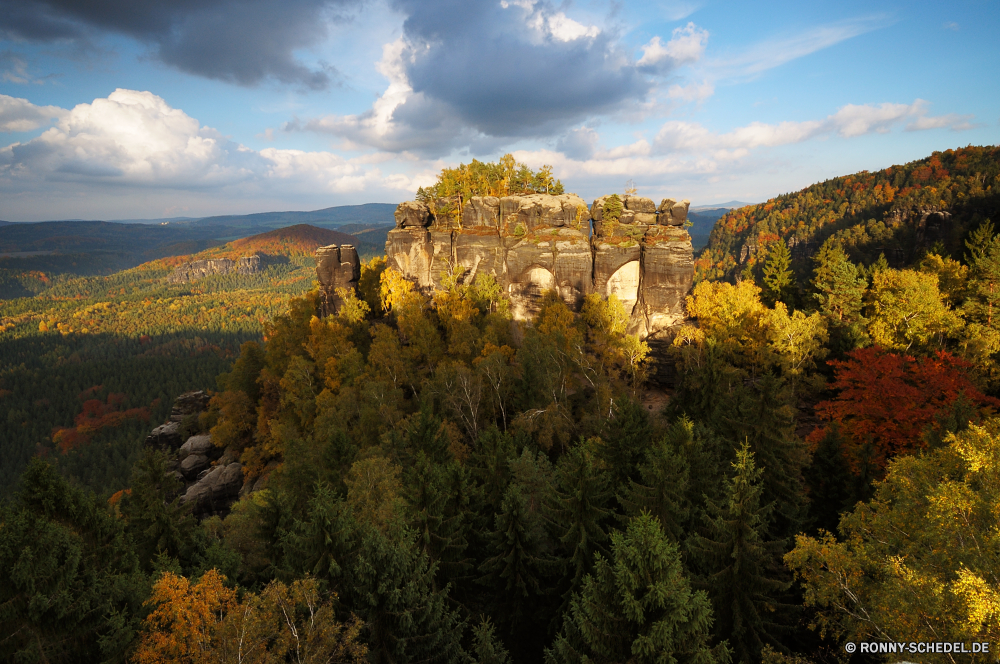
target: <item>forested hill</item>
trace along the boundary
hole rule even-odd
[[[231,241],[222,246],[210,248],[191,256],[180,256],[169,259],[170,263],[185,262],[194,260],[227,258],[235,260],[243,255],[262,254],[292,257],[299,256],[313,256],[318,247],[334,244],[357,244],[358,239],[353,235],[337,231],[304,224],[299,224]]]
[[[889,264],[898,267],[913,263],[932,247],[939,253],[961,255],[965,236],[985,219],[1000,220],[1000,147],[969,147],[935,153],[920,160],[874,172],[866,171],[836,178],[761,203],[733,210],[718,220],[710,236],[709,243],[696,262],[696,281],[731,278],[741,273],[749,276],[779,239],[790,247],[795,270],[802,275],[812,268],[809,260],[826,241],[838,244],[857,262],[869,265],[884,253]]]

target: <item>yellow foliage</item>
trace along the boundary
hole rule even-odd
[[[347,502],[359,522],[370,524],[384,532],[402,518],[405,507],[405,502],[402,496],[401,469],[385,457],[376,456],[357,461],[352,465],[345,482],[348,488]]]

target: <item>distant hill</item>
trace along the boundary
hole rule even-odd
[[[793,266],[801,279],[812,269],[811,258],[825,241],[841,244],[856,263],[871,264],[883,253],[891,266],[900,267],[918,261],[929,248],[960,258],[965,252],[963,243],[969,232],[988,219],[1000,223],[1000,146],[970,147],[934,153],[926,158],[874,172],[865,171],[836,178],[756,204],[729,211],[716,221],[707,246],[696,261],[696,280],[731,278],[742,272],[757,270],[773,242],[782,241],[792,249]]]
[[[691,208],[692,211],[700,212],[718,209],[734,209],[751,205],[754,203],[750,203],[734,200],[733,200],[722,203],[697,206]]]
[[[255,226],[284,226],[292,224],[309,224],[323,226],[340,226],[348,224],[356,224],[365,226],[394,224],[395,204],[369,203],[370,204],[331,207],[319,210],[302,212],[296,211],[259,213],[246,215],[227,215],[202,218],[192,223],[196,225],[220,225],[240,227]]]
[[[692,239],[693,248],[697,251],[705,247],[708,243],[711,232],[717,220],[730,211],[730,209],[725,207],[709,208],[702,207],[698,208],[693,208],[689,211],[688,218],[692,222],[692,226],[688,229]]]
[[[235,240],[221,246],[208,249],[186,259],[193,260],[216,258],[229,258],[234,260],[242,256],[254,254],[266,254],[272,256],[312,256],[318,247],[334,244],[356,244],[357,238],[353,235],[305,224],[298,224]]]

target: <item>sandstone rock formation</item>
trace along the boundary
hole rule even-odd
[[[244,275],[255,274],[263,270],[266,264],[265,258],[257,254],[241,257],[236,261],[226,258],[195,261],[178,266],[167,278],[168,283],[186,283],[198,280],[214,274],[225,274],[234,273]]]
[[[193,417],[197,416],[207,408],[210,397],[202,391],[184,393],[176,399],[168,422],[155,428],[146,439],[145,444],[163,450],[169,454],[168,466],[182,484],[180,499],[181,503],[193,503],[193,512],[199,519],[214,515],[224,516],[235,501],[244,485],[242,467],[233,453],[216,447],[208,434],[193,435],[184,440],[182,432]]]
[[[324,316],[335,314],[342,303],[342,298],[337,294],[337,290],[343,288],[350,290],[356,289],[360,275],[360,262],[356,249],[351,245],[330,245],[318,248],[316,253],[317,267],[317,274],[321,287],[321,304]]]
[[[400,204],[395,213],[396,229],[389,232],[386,247],[387,262],[427,293],[441,287],[446,275],[459,273],[461,281],[469,284],[480,274],[490,274],[508,291],[515,319],[529,319],[537,313],[542,292],[553,290],[572,308],[578,308],[586,294],[616,295],[631,313],[630,332],[644,338],[660,336],[683,319],[683,301],[693,281],[693,254],[690,236],[684,227],[690,202],[663,199],[658,207],[649,197],[623,196],[621,213],[617,219],[607,218],[603,211],[609,196],[596,199],[589,208],[576,194],[551,195],[537,194],[505,197],[473,197],[459,207],[458,201],[437,199],[429,204],[413,201]]]

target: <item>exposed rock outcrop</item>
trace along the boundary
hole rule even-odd
[[[316,252],[317,266],[317,276],[321,286],[321,303],[323,310],[323,315],[332,315],[338,311],[343,301],[337,290],[342,289],[355,290],[360,276],[360,262],[356,249],[350,244],[320,247]]]
[[[227,258],[195,261],[178,266],[167,278],[168,283],[186,283],[198,280],[214,274],[225,274],[234,273],[242,275],[256,274],[262,271],[266,265],[265,257],[256,254],[242,257],[235,261]]]
[[[460,270],[463,283],[470,283],[480,274],[490,274],[508,291],[515,319],[529,319],[537,313],[542,292],[555,291],[571,308],[578,308],[586,294],[616,295],[631,313],[630,332],[645,338],[660,335],[683,319],[683,301],[693,282],[693,253],[690,236],[684,227],[690,202],[664,198],[658,206],[648,197],[622,196],[622,210],[617,219],[606,218],[604,207],[610,197],[600,197],[589,206],[576,194],[551,195],[535,194],[503,197],[473,197],[459,207],[457,200],[403,203],[396,209],[396,229],[389,232],[386,247],[387,262],[427,293],[441,287],[446,276]]]
[[[181,503],[193,503],[193,513],[200,519],[215,515],[224,516],[238,497],[244,484],[242,467],[233,454],[214,445],[209,434],[197,434],[183,439],[184,422],[193,416],[197,416],[207,408],[210,397],[202,391],[184,393],[176,399],[167,422],[155,428],[146,439],[145,445],[158,448],[169,454],[169,468],[182,484],[180,499]]]

